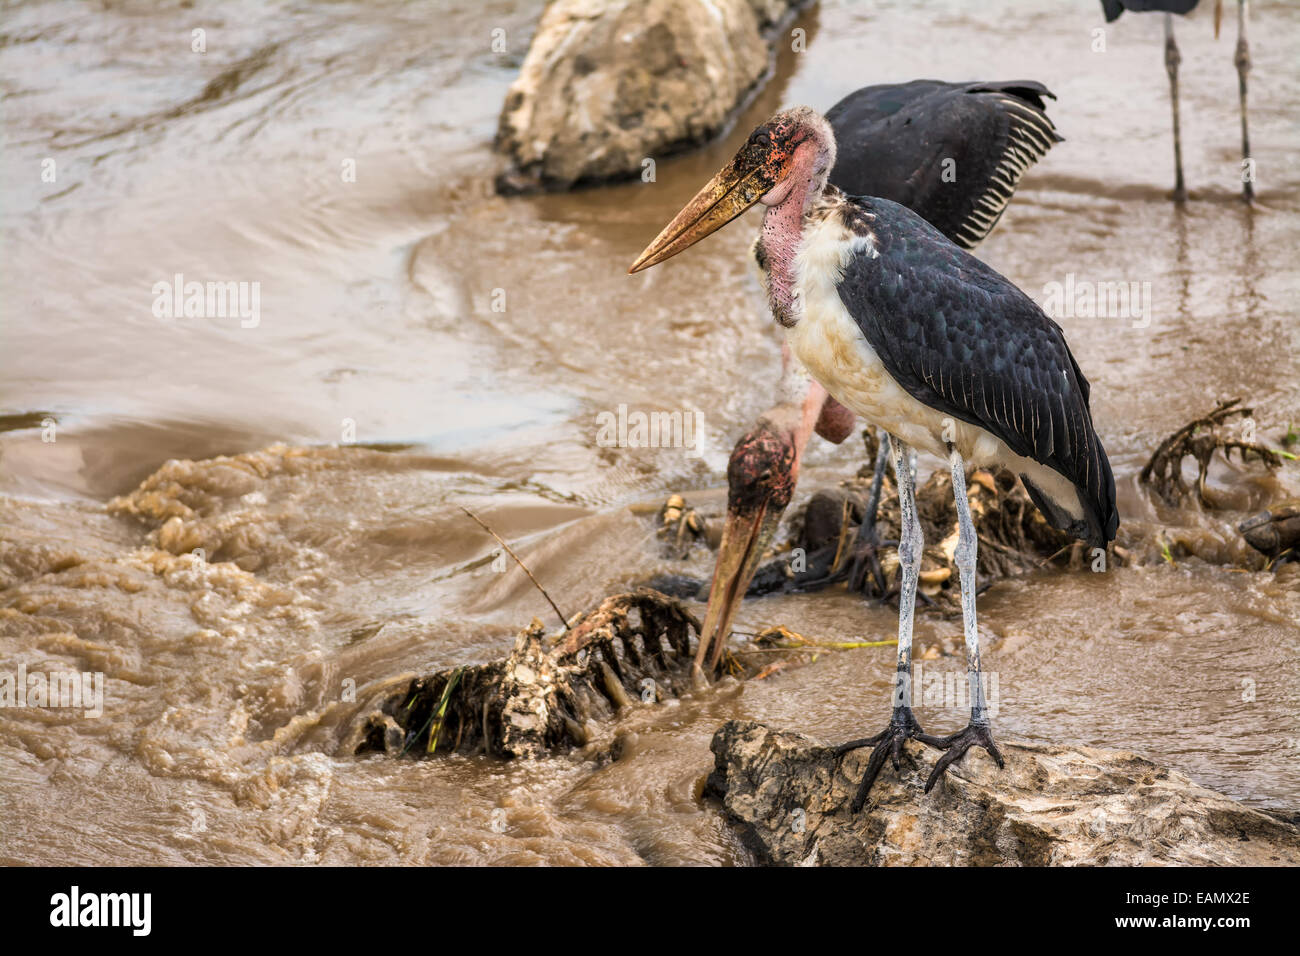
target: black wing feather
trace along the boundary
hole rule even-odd
[[[1112,539],[1118,525],[1113,477],[1105,451],[1093,427],[1089,405],[1090,388],[1071,353],[1059,326],[1010,281],[960,248],[908,209],[888,200],[862,197],[849,200],[852,214],[845,217],[851,228],[872,234],[878,255],[859,254],[851,259],[839,287],[840,298],[891,375],[919,402],[995,434],[1016,454],[1048,465],[1075,484],[1085,508],[1086,528],[1065,527],[1100,543]],[[1035,501],[1058,527],[1062,519],[1035,494]]]
[[[1140,12],[1152,12],[1161,11],[1184,15],[1188,13],[1197,6],[1199,0],[1101,0],[1106,22],[1115,21],[1126,9],[1135,13]]]
[[[919,79],[908,83],[865,87],[844,98],[825,114],[836,135],[838,153],[829,181],[848,194],[882,197],[906,205],[964,248],[973,248],[988,234],[999,219],[1026,169],[1061,139],[1045,112],[1045,99],[1055,97],[1043,84],[1032,81],[954,83]],[[944,160],[952,159],[956,181],[946,181]]]

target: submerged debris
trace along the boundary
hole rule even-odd
[[[898,495],[890,475],[886,474],[876,520],[875,542],[864,547],[859,532],[867,509],[872,475],[869,467],[835,487],[817,490],[803,509],[791,515],[789,536],[757,570],[746,593],[750,597],[779,591],[806,592],[841,584],[878,598],[897,593]],[[1019,480],[1012,472],[975,470],[968,479],[968,499],[979,539],[978,572],[982,581],[1019,574],[1065,555],[1073,566],[1085,559],[1084,546],[1050,525],[1036,508]],[[957,515],[949,474],[937,470],[917,490],[917,504],[925,540],[919,590],[924,600],[955,607],[959,599],[959,576],[953,559],[958,538]],[[674,575],[655,579],[651,585],[681,596],[701,596],[704,583]],[[661,514],[666,514],[681,497],[674,494]],[[882,594],[877,578],[886,584]],[[880,574],[872,574],[872,561]]]
[[[1240,523],[1238,529],[1249,544],[1270,559],[1269,568],[1290,560],[1300,560],[1300,498],[1293,498],[1278,503]]]
[[[476,753],[526,758],[585,745],[590,737],[589,720],[610,718],[635,700],[650,703],[677,696],[690,688],[690,665],[701,624],[676,601],[648,588],[606,598],[595,610],[579,617],[567,632],[549,640],[537,619],[521,631],[508,658],[479,665],[454,668],[412,680],[404,690],[389,696],[377,710],[362,717],[345,749],[351,753],[384,752],[391,754]]]
[[[1014,575],[1043,566],[1050,559],[1070,552],[1072,538],[1051,526],[1033,504],[1021,482],[1013,473],[1001,469],[997,473],[976,469],[968,477],[967,492],[971,515],[978,537],[978,576],[984,581]],[[916,491],[917,509],[925,541],[918,593],[955,605],[959,600],[959,576],[954,559],[958,538],[958,519],[951,479],[946,471],[938,470]],[[877,519],[878,552],[881,567],[891,584],[889,594],[897,591],[898,560],[896,551],[899,528],[897,492],[891,482],[886,484]],[[848,573],[852,549],[860,524],[844,523],[837,532],[830,572],[832,578]],[[868,478],[860,476],[836,491],[857,501],[865,501]],[[856,582],[849,576],[849,586],[872,594],[871,578],[861,574]],[[856,507],[844,509],[845,518],[859,517]],[[814,544],[807,537],[808,523],[804,523],[806,545]],[[1076,549],[1075,561],[1082,552]]]
[[[873,535],[861,533],[873,477],[870,464],[837,487],[819,490],[789,520],[787,536],[755,571],[746,596],[778,592],[803,592],[841,585],[872,597],[889,598],[898,593],[897,540],[899,536],[898,497],[891,471],[884,475]],[[1011,471],[974,469],[967,477],[968,501],[978,537],[978,579],[981,585],[1059,562],[1073,569],[1104,560],[1126,565],[1174,557],[1162,537],[1158,556],[1112,544],[1104,556],[1051,525],[1033,503],[1021,481]],[[1216,451],[1277,469],[1290,454],[1256,442],[1248,427],[1233,435],[1228,428],[1253,416],[1253,410],[1232,398],[1172,434],[1160,444],[1142,471],[1140,477],[1173,507],[1192,491],[1182,476],[1183,459],[1191,457],[1199,466],[1194,488],[1201,503],[1213,509],[1205,488],[1209,466]],[[949,473],[943,469],[933,472],[915,493],[925,542],[918,591],[922,604],[950,613],[959,605],[959,576],[954,559],[958,538],[957,515]],[[1269,567],[1297,558],[1300,533],[1295,501],[1284,501],[1238,525],[1250,545],[1270,559]],[[703,596],[703,583],[678,576],[666,576],[653,583],[681,596]],[[873,432],[866,430],[868,458],[873,458]],[[1230,562],[1239,563],[1249,552],[1238,548]],[[685,546],[689,551],[690,539],[677,537]]]
[[[838,641],[809,638],[782,625],[776,625],[759,632],[755,637],[756,644],[785,649],[815,649],[846,650],[892,646],[896,646],[898,642],[896,638],[892,639],[869,641],[856,640]]]
[[[671,556],[677,559],[682,559],[686,557],[691,541],[706,537],[708,533],[708,525],[695,509],[688,506],[683,496],[675,493],[669,496],[659,514],[661,524],[657,532],[658,537],[663,541]]]
[[[1226,433],[1229,419],[1250,419],[1254,409],[1240,406],[1241,398],[1223,401],[1210,413],[1185,425],[1163,441],[1140,473],[1140,483],[1153,486],[1162,499],[1171,506],[1175,505],[1190,492],[1182,477],[1182,461],[1189,456],[1197,462],[1198,472],[1195,487],[1200,503],[1210,509],[1215,505],[1207,498],[1205,486],[1209,465],[1216,450],[1222,450],[1226,461],[1233,450],[1237,451],[1243,463],[1253,457],[1272,469],[1280,467],[1283,461],[1277,452],[1256,442],[1234,438]]]

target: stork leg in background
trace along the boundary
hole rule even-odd
[[[915,599],[923,546],[923,538],[915,503],[914,482],[908,446],[891,435],[889,439],[897,479],[901,528],[898,552],[901,572],[901,588],[899,600],[898,651],[892,714],[889,726],[877,736],[847,742],[835,748],[835,757],[868,746],[874,747],[865,774],[851,806],[852,812],[859,812],[886,758],[890,755],[896,772],[900,769],[899,759],[907,738],[925,736],[912,711],[912,639]]]
[[[947,751],[936,764],[925,786],[925,792],[929,791],[950,764],[961,758],[972,745],[985,747],[1000,768],[1004,767],[1004,760],[993,741],[984,686],[981,677],[979,637],[976,614],[976,582],[977,536],[970,513],[965,477],[965,464],[959,453],[950,447],[949,457],[952,483],[959,520],[959,538],[954,557],[959,571],[971,709],[971,718],[968,727],[957,733],[941,738],[918,734],[918,739],[927,744]]]
[[[1243,168],[1243,199],[1248,202],[1252,202],[1254,195],[1253,181],[1254,171],[1250,166],[1251,155],[1249,142],[1247,104],[1247,75],[1250,69],[1250,61],[1249,48],[1246,33],[1246,24],[1248,13],[1248,0],[1238,0],[1238,39],[1233,62],[1238,70],[1241,116]]]
[[[1173,14],[1165,13],[1165,63],[1170,82],[1173,123],[1173,129],[1176,175],[1176,180],[1173,198],[1176,202],[1183,202],[1187,199],[1182,162],[1178,81],[1178,68],[1181,60],[1180,53],[1174,38]]]
[[[877,532],[877,519],[882,491],[884,474],[888,463],[890,443],[887,433],[880,429],[872,481],[866,506],[852,549],[853,562],[850,568],[848,582],[850,590],[865,591],[866,577],[869,571],[876,586],[879,596],[884,597],[887,589],[878,555],[880,541]]]

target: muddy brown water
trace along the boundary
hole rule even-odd
[[[104,673],[103,716],[45,707],[0,708],[0,861],[74,863],[747,863],[748,857],[700,794],[712,732],[728,717],[754,718],[831,740],[873,732],[886,720],[892,648],[824,654],[811,665],[632,712],[597,739],[623,738],[617,762],[578,753],[534,763],[353,758],[338,749],[353,716],[398,676],[503,655],[520,625],[551,612],[518,570],[493,571],[493,544],[458,509],[472,507],[509,538],[567,614],[657,572],[708,575],[706,549],[679,563],[662,557],[643,507],[675,490],[716,511],[729,443],[770,401],[779,345],[745,261],[752,219],[640,277],[625,266],[756,123],[784,103],[826,107],[857,85],[922,77],[1039,78],[1060,97],[1050,110],[1066,139],[1033,171],[980,255],[1042,301],[1051,282],[1150,282],[1150,319],[1060,318],[1094,392],[1094,413],[1120,484],[1121,543],[1152,559],[1103,573],[1043,571],[995,584],[979,601],[988,669],[997,674],[1001,735],[1138,750],[1254,807],[1300,808],[1300,576],[1245,570],[1233,522],[1262,502],[1300,492],[1295,464],[1273,479],[1219,463],[1211,485],[1227,511],[1169,510],[1135,484],[1146,454],[1163,436],[1225,397],[1246,396],[1260,436],[1272,444],[1299,416],[1300,207],[1300,6],[1262,3],[1254,8],[1251,116],[1260,203],[1252,213],[1236,201],[1239,135],[1231,21],[1217,43],[1207,14],[1181,22],[1186,170],[1194,199],[1181,211],[1165,200],[1173,166],[1159,17],[1127,16],[1107,29],[1107,52],[1094,52],[1095,2],[829,3],[803,16],[807,53],[781,52],[775,77],[724,139],[693,155],[660,160],[655,182],[509,200],[491,193],[495,117],[535,25],[540,2],[190,5],[33,3],[6,9],[0,40],[4,151],[0,345],[0,671]],[[894,613],[836,592],[747,601],[738,629],[782,623],[814,637],[892,637]],[[156,317],[153,286],[180,273],[188,280],[260,282],[258,319]],[[690,414],[706,439],[700,449],[601,447],[597,417],[619,408]],[[961,673],[960,622],[922,615],[916,639],[930,673]],[[800,496],[859,467],[856,441],[812,448]],[[960,727],[962,709],[939,700],[918,709],[928,730]],[[191,51],[193,29],[206,29],[206,54]],[[510,52],[489,51],[499,26]]]

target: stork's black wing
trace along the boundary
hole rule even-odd
[[[1105,451],[1093,427],[1089,405],[1089,386],[1073,357],[1058,325],[1010,281],[948,240],[910,210],[886,200],[861,197],[851,201],[848,225],[861,233],[871,232],[878,255],[864,252],[853,257],[839,286],[840,298],[891,375],[917,400],[946,414],[988,430],[1017,454],[1048,465],[1075,484],[1085,508],[1086,527],[1065,528],[1096,543],[1113,539],[1118,524],[1113,477]],[[1062,519],[1035,494],[1035,500],[1058,527]]]
[[[1101,0],[1106,22],[1115,21],[1126,9],[1133,12],[1163,11],[1183,15],[1189,13],[1197,4],[1200,0]]]
[[[1033,81],[954,83],[919,79],[908,83],[865,87],[844,98],[825,115],[836,135],[838,152],[829,181],[848,194],[883,197],[908,206],[963,248],[973,248],[992,230],[1010,200],[1024,171],[1061,139],[1044,110],[1044,98],[1055,98],[1045,86]]]

